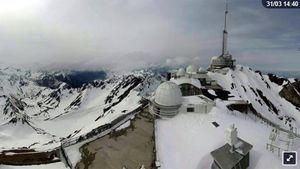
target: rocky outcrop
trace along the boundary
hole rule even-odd
[[[288,85],[284,85],[282,90],[281,90],[279,94],[280,94],[280,96],[284,98],[291,103],[297,107],[300,108],[300,81],[295,81],[297,82],[286,84]]]
[[[280,86],[284,84],[284,82],[289,82],[289,80],[285,78],[276,76],[276,75],[269,73],[268,76],[270,81],[274,83],[275,83]]]

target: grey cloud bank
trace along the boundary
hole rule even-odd
[[[16,6],[4,0],[0,0],[1,6],[10,5],[10,10],[0,9],[0,64],[21,67],[31,67],[55,69],[102,69],[125,70],[145,67],[153,65],[164,65],[173,66],[198,62],[201,65],[208,65],[210,56],[221,54],[221,36],[223,24],[224,0],[211,0],[207,1],[201,0],[166,0],[162,1],[154,0],[70,0],[66,1],[52,0],[29,0]],[[229,29],[229,50],[240,64],[245,64],[260,69],[288,69],[295,70],[299,69],[300,59],[300,21],[300,9],[289,10],[264,9],[260,0],[246,1],[230,0]],[[23,0],[12,0],[12,2],[19,3]]]

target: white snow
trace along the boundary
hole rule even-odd
[[[59,162],[55,163],[40,165],[36,165],[20,166],[16,166],[4,165],[0,165],[0,168],[3,169],[69,169],[69,168],[65,166],[62,162]]]
[[[177,85],[186,84],[191,84],[198,88],[201,88],[202,87],[200,81],[198,79],[183,77],[179,77],[181,78],[173,78],[169,80],[171,81],[177,84]]]
[[[152,83],[157,84],[158,79],[147,77],[145,83],[140,84],[130,91],[127,96],[118,104],[119,97],[125,93],[130,88],[133,83],[126,85],[132,78],[143,77],[143,73],[133,73],[126,75],[119,75],[103,81],[103,86],[97,87],[89,85],[84,88],[67,88],[65,82],[61,84],[58,89],[54,89],[38,86],[32,79],[38,78],[42,75],[38,73],[27,73],[24,71],[20,71],[14,69],[0,70],[0,134],[1,144],[0,151],[10,149],[21,147],[29,147],[38,151],[45,151],[60,146],[60,139],[68,137],[72,139],[87,133],[100,126],[108,123],[120,116],[129,113],[141,105],[139,102],[142,96],[140,91],[145,94],[152,90]],[[12,118],[18,118],[19,121],[15,124],[9,123]],[[24,110],[18,108],[18,104],[24,104]],[[27,120],[29,124],[20,122],[22,118]],[[106,103],[107,96],[111,96],[111,101]],[[107,113],[102,110],[111,106]],[[20,81],[24,81],[25,85],[19,85]],[[72,105],[73,101],[77,101],[78,105]],[[5,108],[8,113],[3,113]],[[6,107],[8,100],[10,104]]]
[[[228,126],[234,123],[238,129],[238,136],[249,143],[253,145],[253,149],[250,152],[250,169],[263,169],[270,168],[277,169],[281,168],[281,160],[274,154],[266,150],[266,144],[269,140],[268,137],[272,128],[268,126],[243,115],[237,114],[233,115],[226,112],[219,108],[214,108],[210,113],[206,114],[193,113],[185,114],[178,114],[175,118],[164,120],[156,120],[156,140],[157,156],[161,165],[160,169],[180,169],[184,168],[193,169],[209,169],[213,161],[210,152],[224,145],[225,143],[225,131]],[[299,139],[297,141],[292,149],[300,151]],[[216,121],[220,126],[216,128],[212,123],[212,122]]]
[[[116,129],[116,131],[118,131],[129,127],[131,123],[131,121],[129,120]]]
[[[278,85],[270,81],[267,75],[263,75],[263,77],[246,67],[239,65],[238,64],[236,70],[229,70],[227,74],[225,75],[219,73],[215,73],[209,72],[208,75],[226,90],[230,92],[234,97],[230,100],[243,100],[247,101],[252,104],[254,108],[266,118],[279,125],[284,128],[288,128],[288,123],[285,123],[285,119],[287,117],[292,117],[297,121],[290,124],[298,129],[300,126],[300,114],[296,107],[287,101],[279,95],[279,91],[281,90],[282,86],[278,86]],[[257,94],[256,88],[257,89],[261,90],[268,100],[272,102],[272,103],[278,110],[278,115],[272,111],[269,110],[269,108],[259,96],[256,96]],[[277,117],[283,117],[284,120],[281,120]],[[235,86],[232,90],[232,83]],[[251,90],[255,90],[256,94]],[[259,99],[262,104],[259,103]],[[267,86],[268,83],[270,87]],[[240,68],[243,67],[243,69]]]
[[[129,87],[120,87],[114,94],[113,92],[122,81],[124,77],[118,77],[105,81],[105,88],[88,86],[85,90],[75,89],[66,89],[63,84],[57,90],[38,86],[30,79],[40,75],[9,69],[0,71],[0,96],[8,96],[0,98],[0,136],[1,144],[0,151],[24,146],[40,151],[48,150],[60,146],[60,139],[68,137],[73,139],[113,120],[122,115],[130,112],[138,107],[140,98],[159,85],[159,80],[145,79],[146,83],[135,88],[123,100],[104,113],[103,109],[113,105],[118,99]],[[225,144],[225,129],[234,122],[238,130],[238,136],[254,146],[250,153],[250,169],[265,169],[267,164],[267,168],[282,169],[281,160],[274,154],[266,150],[269,135],[272,128],[251,116],[243,115],[235,111],[229,111],[226,107],[227,101],[217,100],[215,108],[208,114],[200,113],[190,113],[184,114],[180,113],[174,118],[162,120],[156,120],[155,124],[157,156],[162,169],[209,169],[212,162],[210,152]],[[292,127],[300,128],[300,112],[291,103],[280,97],[278,93],[283,87],[269,81],[268,76],[256,73],[247,68],[238,65],[236,70],[229,70],[227,74],[209,72],[208,75],[233,96],[230,100],[245,100],[252,104],[254,108],[266,118],[279,125],[283,128],[289,128],[289,123],[285,123],[286,118],[292,117],[296,120],[291,122]],[[22,166],[14,166],[0,165],[0,169],[35,169],[39,168],[52,169],[65,169],[63,162],[44,165]],[[73,165],[74,165],[82,158],[79,149],[84,142],[65,149]],[[278,115],[267,106],[257,94],[256,89],[260,89],[278,110]],[[19,122],[15,124],[7,123],[14,117],[21,119],[26,118],[28,123]],[[27,105],[23,110],[15,110],[16,105],[15,98],[19,99],[19,103]],[[300,151],[299,139],[296,139],[293,150]],[[184,98],[184,103],[191,103],[197,99],[193,97]],[[80,105],[69,106],[76,98],[80,100]],[[49,97],[50,93],[54,95],[57,91],[61,98]],[[7,109],[7,114],[3,113],[7,102],[12,103]],[[130,120],[118,128],[121,129],[130,125]],[[105,103],[107,96],[112,96],[111,102]],[[217,122],[220,126],[216,128],[211,122]],[[27,85],[20,85],[19,81],[25,81]],[[213,95],[217,94],[212,90],[208,90]],[[251,89],[256,90],[256,94]],[[278,119],[283,116],[283,120]]]
[[[223,101],[217,98],[216,105],[209,114],[201,113],[180,113],[173,118],[167,119],[157,119],[155,123],[155,136],[158,162],[161,166],[160,169],[210,169],[213,161],[210,152],[224,145],[225,143],[225,131],[231,124],[235,124],[238,129],[238,137],[253,145],[253,149],[250,152],[250,169],[263,169],[270,168],[274,169],[291,168],[300,168],[298,167],[283,167],[281,163],[281,159],[277,156],[277,152],[273,153],[266,149],[266,144],[269,143],[269,136],[273,128],[252,115],[242,114],[236,111],[230,111],[225,107],[231,101]],[[214,72],[208,72],[208,76],[214,80],[225,90],[230,91],[232,97],[229,100],[242,100],[247,101],[253,105],[253,107],[267,119],[283,128],[289,128],[289,123],[285,123],[286,118],[291,117],[296,119],[290,123],[293,127],[300,128],[300,112],[292,104],[288,102],[278,94],[282,87],[272,83],[266,75],[261,76],[253,71],[246,67],[242,68],[238,65],[236,70],[230,70],[225,74]],[[263,94],[278,110],[278,115],[267,106],[257,93],[257,89],[263,92]],[[292,150],[300,152],[300,140],[296,137]],[[221,126],[215,127],[211,122],[216,122]],[[215,91],[209,90],[209,93],[215,95]],[[281,137],[285,137],[286,133],[282,132]],[[283,116],[283,121],[278,118]],[[261,99],[261,105],[259,102]],[[298,156],[298,162],[300,159]]]
[[[83,142],[76,144],[65,148],[66,155],[67,155],[69,159],[72,164],[72,166],[76,166],[77,163],[82,159],[80,151],[79,152],[80,147],[84,145],[85,143],[86,145],[86,142]]]
[[[214,90],[209,89],[208,92],[213,95],[216,96],[216,94]]]
[[[202,98],[198,96],[185,96],[183,97],[182,98],[182,104],[187,105],[192,104],[196,105],[197,104],[203,104],[208,102]],[[204,97],[205,99],[207,98],[205,97]]]

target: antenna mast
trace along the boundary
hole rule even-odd
[[[223,33],[223,37],[222,52],[222,56],[226,55],[228,54],[227,47],[228,36],[227,27],[227,22],[228,6],[228,0],[226,0],[225,3],[226,3],[225,12],[225,20]]]

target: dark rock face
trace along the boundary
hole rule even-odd
[[[300,90],[300,83],[299,81],[295,81],[297,82],[286,84],[288,85],[284,85],[282,90],[279,92],[280,96],[284,98],[288,101],[294,105],[299,108],[300,106],[300,94],[299,96]]]
[[[105,104],[109,103],[111,105],[107,107],[105,107],[103,111],[106,112],[112,108],[110,107],[112,107],[120,103],[123,99],[127,97],[127,96],[131,91],[133,89],[143,82],[144,79],[140,78],[142,77],[136,77],[132,75],[130,75],[126,77],[122,80],[122,82],[117,85],[111,92],[109,96],[108,95],[105,101]],[[122,94],[118,96],[117,101],[113,102],[112,102],[115,96],[117,96],[120,90],[120,88],[125,89],[123,88],[127,88]]]
[[[271,82],[275,83],[280,86],[286,81],[288,81],[288,79],[276,76],[276,75],[269,73],[268,76]]]
[[[6,115],[10,116],[11,117],[15,116],[15,115],[20,113],[21,110],[22,112],[27,105],[26,104],[26,103],[13,97],[7,98],[9,97],[4,96],[0,96],[6,98],[6,102],[3,110],[3,114]]]
[[[257,89],[256,90],[257,92],[260,97],[269,108],[270,111],[273,111],[277,116],[278,114],[278,110],[274,104],[265,96],[261,90]]]
[[[46,75],[41,78],[36,80],[35,82],[39,85],[44,87],[48,87],[49,88],[54,89],[58,88],[61,83],[61,82],[58,81],[55,77],[56,76],[50,75]]]

